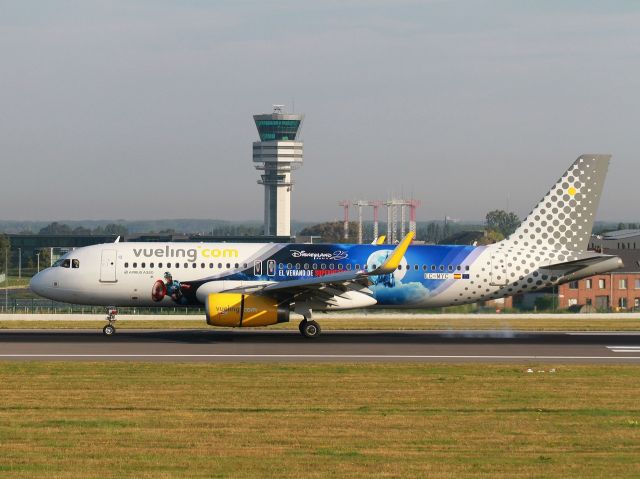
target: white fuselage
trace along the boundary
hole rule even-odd
[[[53,267],[38,273],[31,282],[31,288],[39,295],[59,301],[78,304],[114,306],[203,306],[208,295],[236,288],[318,276],[355,269],[373,269],[390,250],[386,245],[336,245],[196,243],[114,243],[79,248],[67,254]],[[332,299],[313,302],[313,310],[361,308],[371,306],[419,308],[472,303],[539,289],[618,267],[619,259],[613,258],[576,272],[572,268],[547,270],[549,258],[531,256],[531,252],[509,248],[500,243],[486,247],[456,246],[410,246],[397,271],[384,277],[372,277],[372,284],[335,295]],[[171,285],[163,278],[168,271],[181,290],[178,295],[171,295]]]

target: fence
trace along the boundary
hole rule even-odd
[[[10,298],[7,300],[0,298],[0,314],[10,313],[14,314],[18,313],[31,314],[53,313],[60,314],[98,314],[105,313],[106,308],[101,306],[75,305],[43,299],[27,298]],[[119,314],[151,314],[155,315],[190,314],[203,316],[205,313],[203,308],[185,307],[118,307]]]

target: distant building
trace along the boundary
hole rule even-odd
[[[578,306],[590,305],[599,310],[610,310],[623,311],[635,309],[640,309],[640,230],[625,229],[592,236],[589,243],[589,249],[607,254],[619,256],[624,264],[623,268],[605,274],[593,276],[561,285],[558,289],[558,308],[563,309]]]
[[[30,234],[7,234],[11,247],[12,258],[10,260],[11,265],[15,265],[19,262],[17,256],[19,252],[25,262],[29,258],[34,259],[40,251],[46,249],[50,251],[50,261],[53,262],[60,256],[76,248],[97,244],[114,242],[117,236],[115,235],[78,235],[74,234],[66,235]],[[41,266],[46,268],[50,264],[45,264]]]
[[[640,249],[640,230],[634,230],[627,229],[600,234],[602,235],[592,235],[589,245],[589,248],[593,250],[600,251],[606,249],[618,250],[631,249],[633,250]]]

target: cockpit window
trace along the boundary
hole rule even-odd
[[[76,269],[80,267],[80,263],[78,259],[72,259],[72,268]]]
[[[70,259],[64,259],[61,264],[60,266],[62,266],[64,268],[70,268],[70,263],[71,263]]]

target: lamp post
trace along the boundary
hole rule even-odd
[[[22,261],[21,248],[18,248],[19,253],[18,264],[19,262],[18,269],[18,277],[21,278]]]
[[[6,248],[5,251],[5,311],[8,311],[8,289],[9,285],[8,280],[9,282],[8,265],[8,248]]]
[[[36,253],[37,259],[37,271],[39,274],[40,270],[40,252],[38,252]]]

